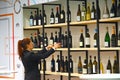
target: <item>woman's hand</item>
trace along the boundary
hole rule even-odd
[[[61,47],[61,43],[56,43],[56,45],[55,43],[53,47],[56,49],[56,48],[60,48]]]

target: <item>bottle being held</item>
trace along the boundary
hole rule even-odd
[[[85,3],[83,1],[82,5],[81,16],[81,21],[85,21],[86,19],[86,14]]]
[[[86,47],[90,47],[90,38],[89,29],[87,27],[87,31],[85,39],[85,45]]]
[[[81,13],[80,4],[78,4],[77,16],[76,19],[78,22],[81,21]]]
[[[106,34],[104,40],[105,43],[104,44],[105,47],[110,47],[110,38],[109,34],[108,27],[106,27]]]
[[[52,55],[51,66],[51,71],[54,72],[55,72],[55,64],[54,55]]]
[[[106,73],[108,74],[112,73],[112,67],[110,59],[110,57],[109,57],[107,65],[107,67],[106,71],[107,69]]]
[[[112,29],[111,42],[111,47],[116,47],[116,40],[117,42],[116,37],[115,30],[115,26],[113,26]]]
[[[62,7],[62,11],[60,13],[60,21],[61,23],[65,23],[65,14],[64,7]]]
[[[110,17],[109,12],[108,5],[107,4],[107,0],[105,0],[105,5],[103,13],[103,18],[109,18]]]
[[[116,17],[116,11],[115,4],[115,0],[112,0],[112,6],[110,10],[110,15],[111,19],[112,17]]]
[[[92,6],[91,13],[91,18],[92,20],[96,19],[96,11],[95,7],[94,2],[92,2]]]
[[[83,29],[81,29],[81,34],[79,40],[79,47],[83,48],[84,46],[84,38],[83,33]]]
[[[90,8],[90,4],[88,3],[86,14],[86,20],[91,20],[91,13]]]
[[[29,22],[30,26],[33,26],[34,16],[33,18],[33,13],[32,11],[29,19]]]
[[[81,56],[79,56],[78,67],[78,73],[81,74],[82,74],[82,65]]]
[[[50,20],[50,24],[54,24],[55,23],[55,19],[53,11],[53,7],[51,10]]]
[[[56,24],[59,23],[60,23],[60,18],[59,7],[57,5],[56,10],[55,22]]]

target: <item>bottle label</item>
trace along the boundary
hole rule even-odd
[[[110,70],[107,70],[106,73],[109,74],[110,74]]]
[[[78,21],[80,21],[80,16],[77,16],[76,19]]]
[[[33,19],[30,19],[30,26],[33,26]]]
[[[85,43],[86,45],[90,45],[90,38],[85,38]]]
[[[103,18],[108,18],[110,16],[107,14],[103,14]]]
[[[95,16],[94,12],[91,12],[91,19],[94,19],[94,14]]]
[[[44,17],[44,23],[46,23],[46,17]]]
[[[108,42],[106,42],[104,43],[105,47],[108,47]]]
[[[87,69],[85,68],[83,68],[83,74],[87,74]]]
[[[98,45],[96,44],[96,40],[94,40],[94,46]]]
[[[93,65],[93,73],[96,73],[96,67],[97,66]]]
[[[36,25],[36,20],[34,20],[34,25]]]
[[[81,12],[81,16],[85,16],[85,12]]]
[[[78,66],[78,73],[81,73],[82,75],[82,68],[79,68]]]
[[[50,40],[49,44],[53,44],[53,40]]]
[[[58,64],[57,61],[55,67],[56,65],[56,71],[58,71]]]
[[[83,42],[79,42],[79,45],[82,46],[83,46]]]
[[[38,23],[38,25],[41,25],[41,20],[39,18]]]
[[[120,40],[118,40],[118,46],[120,46]]]
[[[70,68],[72,68],[72,63],[70,61]]]
[[[58,17],[55,18],[55,23],[58,23]]]
[[[50,23],[54,23],[54,18],[50,18]]]
[[[63,19],[63,14],[59,15],[61,16],[61,19]]]
[[[114,13],[110,13],[110,17],[114,17],[116,15]]]
[[[40,64],[38,64],[38,68],[40,71]]]

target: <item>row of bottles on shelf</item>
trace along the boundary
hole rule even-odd
[[[61,43],[61,48],[67,48],[68,46],[67,44],[69,43],[69,47],[71,48],[73,47],[72,44],[72,35],[70,30],[69,38],[69,42],[68,42],[68,38],[67,31],[65,31],[65,34],[57,33],[57,31],[55,31],[55,36],[53,36],[53,32],[51,32],[51,35],[49,40],[46,32],[43,40],[43,35],[40,34],[40,32],[38,32],[33,35],[31,33],[31,40],[32,40],[34,44],[34,48],[43,48],[43,42],[44,40],[44,45],[45,47],[49,45],[47,44],[52,44],[52,45],[56,43]],[[114,25],[112,28],[112,30],[111,39],[110,37],[108,27],[106,27],[106,33],[104,39],[104,47],[119,47],[120,45],[120,30],[118,36],[116,36],[115,29]],[[91,37],[89,33],[89,29],[87,27],[87,32],[85,36],[85,38],[83,34],[83,29],[80,30],[80,34],[81,32],[79,39],[79,46],[80,48],[89,47],[87,48],[91,47],[90,44]],[[98,32],[97,34],[97,29],[95,29],[95,32],[93,37],[94,39],[93,38],[94,42],[93,40],[94,47],[97,47],[97,38]]]
[[[68,69],[68,65],[69,63],[70,68],[70,72],[73,73],[74,73],[74,63],[72,57],[72,55],[70,55],[70,60],[68,63],[68,60],[67,55],[64,60],[64,56],[62,56],[61,60],[59,55],[57,55],[57,59],[55,61],[54,56],[55,55],[52,55],[51,64],[51,72],[68,72],[69,70]],[[84,59],[84,63],[82,63],[81,58],[81,57],[80,55],[78,61],[77,66],[77,70],[79,74],[97,74],[98,72],[98,63],[96,59],[96,56],[94,56],[94,61],[92,61],[92,56],[89,57],[89,59],[88,64],[86,59]],[[112,73],[119,73],[119,68],[118,63],[116,57],[115,55],[114,60],[114,62],[112,66],[111,62],[109,57],[106,67],[106,73],[109,73],[107,74]],[[102,62],[100,62],[100,73],[103,74],[105,73],[105,69]],[[43,65],[43,61],[41,61],[42,66],[41,64],[41,69],[42,71],[44,67],[46,71],[46,60],[45,62],[45,66]]]
[[[90,10],[90,4],[86,5],[88,6],[86,8],[84,1],[82,4],[82,9],[79,3],[78,6],[78,8],[76,17],[76,21],[82,21],[89,20],[93,20],[97,18],[97,13],[98,15],[99,20],[101,17],[101,11],[98,5],[98,14],[96,11],[95,7],[94,2],[92,2],[92,6]],[[119,1],[119,3],[116,10],[115,0],[112,0],[112,5],[110,10],[108,9],[107,0],[105,0],[105,6],[103,10],[102,18],[108,18],[112,17],[110,18],[115,17],[120,17],[120,0]],[[67,22],[67,18],[65,14],[66,14],[64,10],[64,9],[63,7],[61,11],[60,12],[58,5],[56,8],[56,13],[54,16],[54,12],[53,8],[51,9],[50,20],[49,19],[50,23],[50,24],[65,23],[66,20]],[[44,11],[42,16],[41,9],[38,15],[36,10],[33,17],[33,12],[31,12],[30,19],[30,26],[42,25],[42,23],[47,24],[47,17],[48,17],[45,12],[45,10],[42,11]],[[71,14],[70,5],[68,10],[69,18],[70,23],[71,21]],[[44,21],[42,21],[43,19],[44,17]]]

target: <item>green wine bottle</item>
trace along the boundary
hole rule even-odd
[[[104,40],[105,44],[103,45],[106,47],[110,47],[110,38],[109,34],[108,27],[106,27],[106,34]]]

